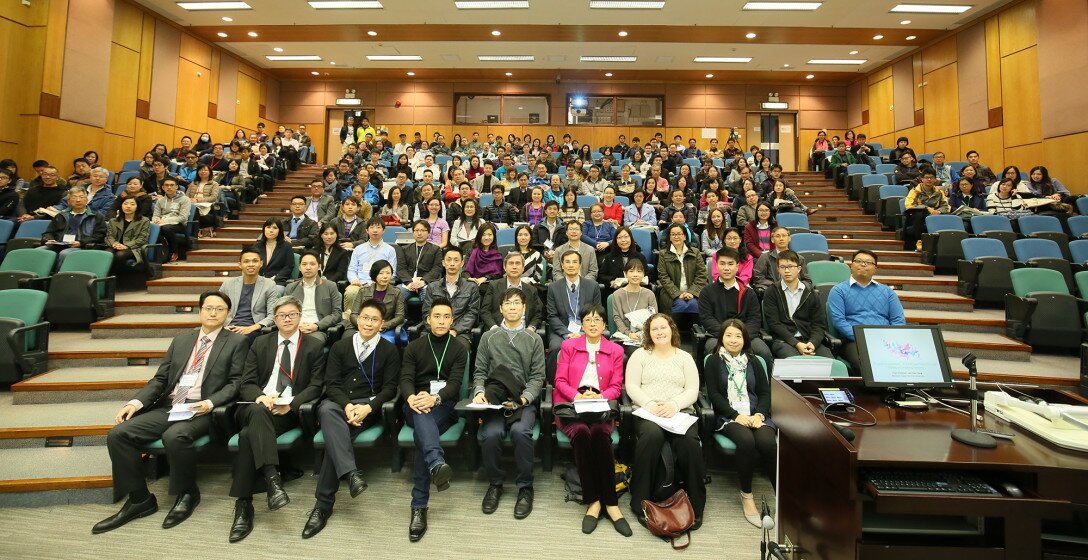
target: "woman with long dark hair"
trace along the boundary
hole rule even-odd
[[[294,267],[294,258],[291,245],[282,232],[280,222],[275,218],[268,218],[263,225],[261,234],[256,242],[262,261],[262,266],[258,274],[273,279],[279,287],[285,286],[290,277]]]
[[[479,228],[466,263],[464,267],[464,271],[470,279],[480,285],[503,276],[503,256],[497,248],[497,230],[491,222],[484,222]]]
[[[340,232],[330,223],[322,226],[319,235],[318,259],[322,276],[333,282],[347,281],[347,269],[350,262],[351,252],[342,247],[340,241]]]

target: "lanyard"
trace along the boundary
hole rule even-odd
[[[571,311],[571,316],[572,320],[576,320],[578,316],[579,309],[578,304],[579,300],[579,296],[578,291],[576,286],[574,291],[568,292],[568,301]]]
[[[422,251],[423,247],[415,245],[417,251],[417,255],[414,268],[412,269],[414,274],[418,274],[419,270],[419,263],[422,256]]]
[[[279,356],[277,356],[277,362],[280,371],[286,375],[293,381],[294,377],[293,376],[294,372],[297,368],[297,363],[301,353],[300,348],[296,347],[301,344],[301,336],[299,342],[296,346],[295,354],[292,365],[291,371],[285,370]],[[287,342],[291,342],[291,344],[295,344],[293,341],[287,340]],[[288,345],[288,352],[290,352],[290,345]],[[277,346],[283,346],[281,344]]]
[[[432,336],[428,333],[428,343],[437,366],[436,379],[441,380],[442,366],[448,349],[450,338],[448,337],[440,359],[436,353],[435,353],[432,342]]]
[[[372,396],[374,393],[374,381],[376,374],[376,360],[377,346],[371,351],[371,371],[369,375],[365,368],[363,359],[358,360],[360,369],[363,375],[370,387]]]
[[[602,240],[600,239],[601,233],[601,228],[602,230],[604,224],[603,223],[599,226],[595,225],[593,225],[595,232],[595,241],[599,243]]]
[[[735,391],[736,395],[738,401],[746,401],[748,400],[745,388],[745,382],[739,383],[737,381],[738,376],[742,380],[746,381],[744,377],[735,375],[727,365],[727,376]],[[744,372],[745,376],[746,372]]]
[[[192,368],[196,366],[196,364],[202,361],[210,351],[210,350],[213,345],[212,343],[208,343],[205,348],[203,352],[199,352],[195,354],[194,359],[189,369],[192,370]],[[198,340],[197,345],[198,351],[200,342]]]

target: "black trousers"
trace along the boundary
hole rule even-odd
[[[618,498],[615,487],[615,462],[612,448],[611,435],[613,428],[612,422],[590,424],[574,421],[564,421],[560,428],[569,438],[573,451],[576,465],[580,478],[582,488],[583,504],[589,505],[599,501],[605,507],[618,505]]]
[[[786,342],[776,339],[772,341],[771,350],[775,358],[787,358],[800,355],[800,352],[795,348],[796,341]],[[817,344],[815,348],[815,355],[828,358],[834,358],[832,352],[826,347],[821,344]]]
[[[483,416],[483,424],[481,428],[482,441],[481,448],[482,459],[490,484],[502,485],[505,479],[505,473],[500,464],[504,434],[509,431],[514,448],[514,452],[518,473],[515,481],[518,488],[532,487],[535,449],[535,442],[532,436],[533,429],[537,421],[537,405],[530,404],[516,412],[521,415],[518,420],[508,425],[502,411],[486,411]]]
[[[776,483],[777,449],[776,435],[775,430],[769,426],[765,425],[757,429],[753,429],[731,421],[724,428],[722,433],[736,444],[735,462],[740,490],[745,493],[751,493],[754,470],[757,462],[761,463],[765,472],[774,487]]]
[[[160,234],[163,237],[170,253],[176,253],[183,258],[188,247],[186,224],[164,224],[160,226]],[[178,236],[184,237],[185,241],[179,241]]]
[[[930,215],[928,211],[924,210],[914,210],[905,212],[903,217],[904,221],[904,226],[902,234],[904,244],[903,246],[905,251],[916,251],[917,241],[921,239],[922,234],[926,232],[925,219]]]
[[[844,340],[844,344],[840,351],[840,357],[844,360],[848,362],[854,375],[860,375],[860,358],[858,348],[856,342]]]
[[[238,443],[238,451],[235,457],[232,476],[233,480],[229,495],[233,497],[249,498],[254,492],[255,483],[258,477],[258,469],[268,465],[279,465],[276,437],[300,425],[298,415],[293,412],[280,416],[273,415],[264,405],[255,404],[240,405],[235,417],[241,427]]]
[[[145,474],[140,459],[141,447],[162,438],[169,467],[169,492],[174,495],[197,489],[196,481],[197,451],[193,445],[194,440],[208,433],[211,426],[211,415],[207,414],[183,421],[167,422],[169,407],[159,407],[142,412],[114,427],[107,434],[107,447],[112,463],[114,498],[115,502],[134,492],[147,489]]]
[[[135,260],[132,250],[125,250],[114,250],[114,255],[111,267],[111,270],[116,271],[123,271],[130,270],[131,268],[128,263]]]
[[[676,463],[676,474],[684,480],[684,486],[696,516],[701,518],[706,504],[705,467],[698,437],[698,424],[693,424],[684,436],[667,432],[654,423],[640,418],[635,418],[636,443],[632,468],[631,491],[631,508],[636,511],[642,511],[642,501],[651,497],[652,486],[661,463],[661,450],[666,440],[671,445]]]
[[[317,506],[331,511],[340,483],[340,479],[357,468],[352,443],[359,433],[377,424],[381,416],[381,410],[372,410],[358,428],[347,423],[344,409],[331,400],[323,400],[318,406],[318,415],[325,442],[325,454],[320,468],[315,495]],[[358,401],[353,404],[365,404],[369,401]]]

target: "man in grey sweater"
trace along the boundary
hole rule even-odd
[[[754,265],[751,285],[761,291],[776,285],[780,282],[780,276],[778,268],[778,253],[788,250],[791,238],[789,231],[784,227],[779,226],[772,230],[771,238],[773,249],[769,251],[764,251]],[[800,281],[811,281],[805,269],[805,262],[803,257],[797,256],[800,260]]]
[[[504,433],[509,432],[513,443],[518,472],[516,480],[518,495],[514,509],[515,519],[524,519],[531,513],[533,504],[533,485],[534,441],[532,433],[537,420],[537,408],[545,378],[544,348],[541,337],[525,329],[525,293],[519,288],[510,288],[503,293],[500,307],[503,317],[501,327],[484,332],[479,344],[473,381],[474,389],[473,403],[483,404],[488,402],[485,386],[495,367],[504,366],[523,388],[520,395],[502,404],[503,409],[486,411],[483,416],[481,453],[490,484],[482,503],[482,512],[489,515],[496,510],[503,492],[504,472],[500,466],[500,458]]]

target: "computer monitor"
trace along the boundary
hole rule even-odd
[[[867,387],[882,388],[939,388],[952,386],[952,375],[942,334],[938,326],[853,326],[857,345],[862,376]]]

